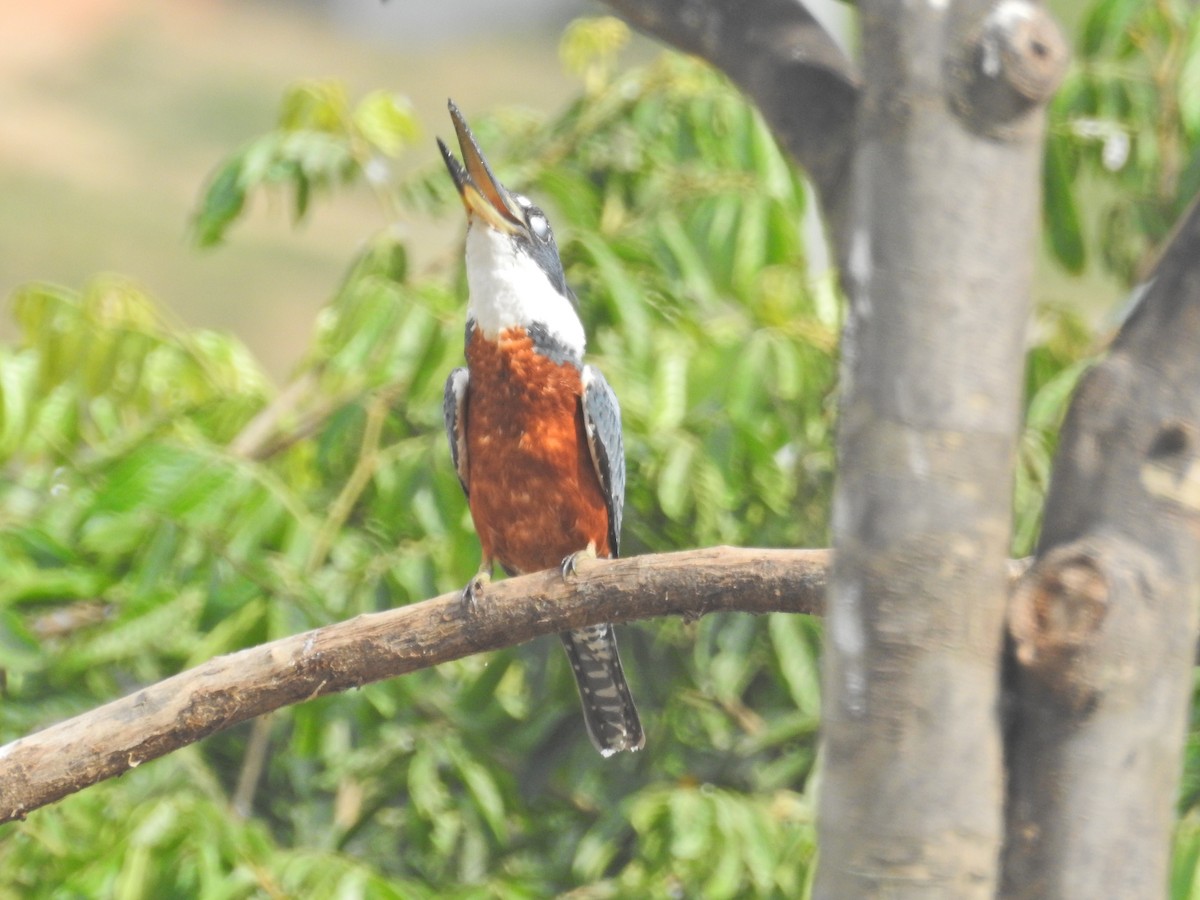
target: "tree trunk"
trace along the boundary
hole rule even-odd
[[[821,857],[815,892],[819,898],[994,897],[998,878],[1004,781],[998,709],[1013,472],[1038,209],[1044,103],[1058,81],[1065,53],[1056,29],[1040,8],[1019,0],[999,4],[883,1],[860,4],[865,72],[853,166],[847,286],[852,301],[843,340],[839,473],[833,512],[835,562],[826,622],[823,745],[825,768],[819,820]]]
[[[1011,611],[1015,649],[1015,714],[1009,743],[1010,793],[1004,896],[1028,898],[1158,898],[1166,892],[1170,843],[1191,692],[1200,599],[1200,206],[1194,205],[1107,358],[1082,381],[1065,424],[1055,464],[1037,562],[1018,591]]]

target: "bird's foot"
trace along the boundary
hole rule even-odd
[[[564,579],[568,579],[577,574],[577,564],[580,559],[588,559],[593,560],[597,558],[595,543],[589,543],[587,548],[571,554],[564,558],[561,565],[561,574]]]
[[[463,612],[468,615],[473,615],[477,610],[478,603],[491,579],[490,573],[481,569],[476,575],[464,588],[461,593],[461,602]]]

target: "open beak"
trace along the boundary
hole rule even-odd
[[[448,107],[457,135],[465,167],[439,137],[437,141],[445,162],[469,216],[475,215],[498,231],[511,234],[524,229],[524,218],[508,192],[495,177],[482,153],[474,136],[457,106],[450,99]]]

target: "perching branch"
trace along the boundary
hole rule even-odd
[[[362,616],[221,657],[0,748],[0,823],[21,819],[31,811],[242,722],[286,706],[575,627],[607,621],[622,622],[672,615],[693,619],[715,611],[782,612],[822,615],[831,552],[827,550],[783,550],[720,547],[616,560],[579,561],[579,573],[568,582],[552,570],[491,585],[474,616],[464,617],[458,592],[401,608]],[[1028,559],[1009,563],[1009,585],[1015,584],[1028,567]]]
[[[0,823],[22,818],[30,811],[244,721],[282,707],[482,652],[520,644],[535,637],[604,621],[619,622],[670,615],[693,617],[720,610],[820,613],[829,558],[827,550],[766,550],[723,547],[611,561],[580,561],[579,574],[567,582],[553,570],[491,585],[474,615],[464,616],[458,593],[324,627],[217,658],[92,711],[0,747]]]

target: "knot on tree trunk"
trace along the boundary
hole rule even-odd
[[[1032,103],[1043,103],[1049,100],[1057,88],[1065,72],[1068,55],[1066,44],[1056,22],[1043,8],[1025,0],[1001,0],[984,20],[978,42],[982,76],[1001,79],[1019,96]]]
[[[1072,543],[1050,551],[1030,569],[1017,585],[1010,607],[1009,626],[1015,645],[1016,659],[1021,666],[1071,709],[1086,709],[1093,702],[1097,687],[1086,666],[1073,665],[1086,652],[1098,633],[1109,611],[1110,584],[1094,548]]]
[[[1149,494],[1182,507],[1185,515],[1194,515],[1200,511],[1200,435],[1195,424],[1179,419],[1171,419],[1161,423],[1150,444],[1140,471],[1141,484]]]
[[[1038,117],[1029,115],[1047,103],[1057,89],[1065,73],[1069,57],[1067,44],[1055,20],[1039,5],[1029,0],[999,0],[977,26],[969,30],[966,39],[955,47],[948,61],[947,82],[952,108],[972,130],[997,137],[1009,138],[1023,135],[1039,125]]]
[[[1161,565],[1152,554],[1116,532],[1091,534],[1045,552],[1015,587],[1009,610],[1009,628],[1014,644],[1015,659],[1023,674],[1039,684],[1047,700],[1077,715],[1089,716],[1098,702],[1114,703],[1113,697],[1143,696],[1143,687],[1136,686],[1151,679],[1141,661],[1148,647],[1154,645],[1163,658],[1184,657],[1195,644],[1190,625],[1180,616],[1177,646],[1155,645],[1155,625],[1162,617],[1174,615],[1168,607],[1172,593]]]

